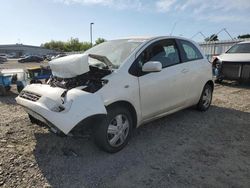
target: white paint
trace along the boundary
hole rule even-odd
[[[71,55],[55,59],[49,62],[50,67],[53,75],[62,78],[72,78],[85,73],[89,71],[88,55],[78,54],[74,55]]]
[[[164,68],[159,72],[152,72],[140,77],[133,76],[129,74],[129,68],[142,51],[154,42],[165,39],[172,38],[184,39],[180,37],[158,37],[149,39],[136,48],[120,67],[104,78],[108,80],[108,83],[95,93],[88,93],[76,88],[68,91],[64,104],[62,104],[61,95],[65,89],[58,88],[54,88],[48,85],[39,85],[39,84],[27,86],[24,90],[42,95],[41,99],[36,102],[29,101],[20,97],[16,97],[17,103],[28,109],[28,114],[31,109],[33,114],[42,119],[46,119],[66,134],[78,123],[88,117],[97,114],[106,114],[106,106],[118,101],[124,101],[128,102],[135,108],[137,117],[137,126],[151,120],[193,105],[197,104],[201,95],[203,88],[207,81],[212,80],[212,68],[210,62],[209,64],[204,55],[202,60],[191,61]],[[66,109],[61,112],[55,112],[51,109],[61,104]],[[58,66],[57,70],[62,69]],[[198,49],[200,48],[195,44]]]

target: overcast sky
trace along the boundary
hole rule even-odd
[[[235,38],[240,34],[250,33],[250,0],[152,0],[1,0],[1,8],[0,15],[1,19],[0,28],[0,44],[8,44],[19,43],[37,45],[52,40],[67,40],[71,37],[76,37],[83,41],[89,41],[89,23],[94,22],[93,30],[94,38],[101,37],[107,39],[113,39],[121,37],[142,35],[144,36],[169,35],[173,29],[173,35],[190,38],[195,34],[200,31],[207,36],[217,32],[223,28],[227,28],[228,32]],[[229,39],[228,35],[221,33],[218,39]],[[197,35],[194,40],[199,41],[203,40],[202,35]]]

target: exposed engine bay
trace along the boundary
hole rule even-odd
[[[77,87],[82,90],[87,92],[94,93],[99,90],[102,86],[108,82],[108,81],[102,78],[112,73],[112,63],[104,56],[97,55],[93,54],[77,54],[56,59],[49,62],[52,71],[52,75],[53,75],[47,83],[52,87],[57,87],[69,90]],[[90,63],[93,62],[95,63]]]
[[[101,69],[97,67],[91,66],[89,66],[89,72],[77,76],[72,78],[60,78],[55,76],[51,78],[48,82],[49,85],[53,87],[58,87],[69,90],[73,88],[79,87],[81,86],[83,87],[82,90],[88,92],[93,93],[97,91],[102,88],[102,86],[106,84],[108,81],[102,78],[111,73],[112,71],[108,69]]]

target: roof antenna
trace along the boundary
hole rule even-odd
[[[173,26],[171,31],[170,36],[172,36],[172,35],[177,23],[177,21],[176,21]]]

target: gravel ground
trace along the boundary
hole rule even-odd
[[[0,187],[97,187],[172,187],[250,187],[250,86],[239,86],[232,83],[217,85],[214,94],[213,104],[208,112],[199,112],[193,109],[187,109],[150,123],[137,129],[127,147],[115,154],[110,154],[100,151],[94,144],[91,137],[87,135],[83,138],[59,137],[50,132],[45,128],[30,123],[27,115],[22,108],[15,103],[16,92],[12,91],[9,96],[0,98]]]

